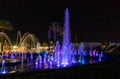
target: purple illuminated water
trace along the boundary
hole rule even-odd
[[[0,73],[2,74],[6,74],[7,72],[5,64],[5,62],[6,61],[2,60],[2,67]]]
[[[69,61],[70,51],[69,53],[70,49],[69,50],[70,46],[69,48],[70,42],[70,31],[69,18],[69,12],[67,7],[65,11],[64,25],[64,32],[63,39],[62,52],[62,63],[64,66],[68,65],[70,60]]]
[[[39,43],[37,47],[38,48],[38,52],[37,56],[33,55],[33,52],[31,48],[29,55],[30,56],[25,56],[23,51],[24,45],[24,43],[22,43],[22,53],[21,57],[20,56],[20,52],[18,56],[19,57],[15,57],[18,62],[21,62],[19,64],[15,65],[16,66],[12,69],[11,70],[12,64],[11,66],[7,66],[8,68],[9,73],[13,70],[15,70],[17,72],[22,72],[38,70],[50,69],[54,69],[58,68],[67,67],[77,64],[81,65],[81,64],[101,62],[102,61],[103,53],[103,52],[95,50],[93,50],[92,46],[89,46],[87,49],[84,44],[84,43],[79,44],[77,50],[73,43],[70,42],[70,33],[69,14],[68,8],[67,7],[65,11],[64,26],[64,32],[62,45],[61,47],[59,41],[56,41],[56,46],[54,48],[54,53],[51,53],[47,51],[41,53],[39,47]],[[6,71],[5,61],[2,61],[2,65],[0,73],[5,74],[7,70]],[[11,59],[13,59],[13,52],[11,55]],[[20,58],[20,59],[21,60],[17,59],[18,58]],[[11,63],[13,63],[12,61]],[[17,63],[16,61],[15,63]]]

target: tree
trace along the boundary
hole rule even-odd
[[[12,24],[8,21],[6,20],[1,20],[0,23],[0,29],[3,33],[5,30],[11,31],[9,30],[13,30]]]
[[[50,26],[50,30],[54,32],[54,44],[56,41],[57,36],[62,36],[63,34],[63,29],[64,31],[63,26],[62,28],[58,22],[56,22],[52,23],[52,25]]]

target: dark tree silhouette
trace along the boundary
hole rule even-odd
[[[4,32],[6,30],[11,31],[9,30],[13,30],[13,26],[12,25],[9,21],[5,20],[1,20],[0,23],[0,31]]]
[[[63,26],[62,28],[58,22],[53,22],[50,27],[50,30],[54,32],[54,42],[56,42],[57,38],[57,36],[62,36],[63,34],[63,29],[64,31]]]

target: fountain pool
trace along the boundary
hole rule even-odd
[[[75,66],[78,65],[82,65],[98,63],[106,61],[106,56],[104,56],[104,51],[100,50],[98,50],[94,47],[93,49],[92,46],[92,45],[86,47],[86,45],[85,44],[81,42],[76,48],[72,42],[71,44],[70,36],[70,32],[69,15],[69,11],[67,7],[65,11],[64,28],[64,32],[62,45],[60,45],[59,41],[56,41],[56,44],[54,48],[54,52],[52,53],[48,52],[50,51],[40,52],[39,46],[40,44],[35,42],[36,39],[33,39],[34,35],[27,33],[26,33],[22,38],[20,34],[20,36],[22,39],[20,40],[20,44],[22,53],[17,52],[13,52],[10,57],[8,55],[4,56],[2,54],[1,60],[0,58],[1,62],[0,69],[1,67],[0,74],[3,75],[7,74],[18,73],[29,72],[38,70],[42,71],[52,69],[58,69],[62,68]],[[34,44],[33,45],[33,46],[37,45],[37,49],[38,53],[33,53],[32,47],[31,45],[30,53],[24,53],[24,41],[29,38],[31,38]],[[6,62],[10,59],[14,61],[11,62]],[[10,44],[11,46],[11,42],[8,40]]]

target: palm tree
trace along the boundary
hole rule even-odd
[[[56,22],[52,23],[52,25],[50,26],[50,30],[54,32],[54,44],[56,41],[56,37],[58,36],[62,36],[63,34],[63,29],[64,31],[63,26],[62,28],[58,22]]]
[[[6,20],[1,20],[0,23],[0,31],[4,32],[6,30],[11,31],[9,30],[13,30],[12,24],[8,21]]]

